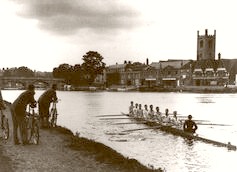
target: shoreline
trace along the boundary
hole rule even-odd
[[[71,143],[72,144],[68,145],[71,149],[81,151],[86,151],[91,153],[95,155],[95,159],[101,163],[107,163],[122,167],[129,171],[150,172],[150,171],[157,172],[162,172],[162,169],[155,169],[149,168],[143,165],[135,159],[126,158],[121,154],[113,149],[99,142],[83,137],[76,136],[68,129],[64,127],[58,126],[54,130],[56,130],[61,133],[70,135],[71,139]]]
[[[0,163],[2,172],[23,171],[99,171],[103,172],[109,171],[118,172],[122,171],[127,172],[131,171],[144,172],[162,172],[161,168],[157,169],[151,169],[143,165],[136,160],[127,158],[122,155],[111,148],[101,143],[82,137],[75,136],[70,130],[65,127],[59,126],[55,128],[49,129],[40,129],[40,141],[38,145],[14,145],[13,141],[12,132],[12,121],[9,108],[10,103],[6,102],[7,109],[3,113],[8,117],[10,132],[10,138],[6,141],[0,139]]]

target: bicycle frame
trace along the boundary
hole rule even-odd
[[[29,107],[29,112],[27,114],[26,118],[27,134],[27,140],[29,143],[38,144],[39,142],[39,116],[34,112],[34,108]]]
[[[57,115],[58,115],[56,106],[56,102],[53,102],[52,108],[51,108],[49,121],[50,127],[56,127],[57,125]]]

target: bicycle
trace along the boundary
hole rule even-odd
[[[1,112],[1,122],[0,127],[1,125],[0,129],[1,127],[1,136],[0,137],[4,139],[5,140],[7,140],[9,137],[9,126],[8,119],[3,112],[1,108],[0,112],[1,110],[0,114]]]
[[[56,127],[57,125],[57,117],[58,115],[56,105],[56,103],[58,102],[54,101],[51,109],[49,119],[49,123],[50,127]]]
[[[25,127],[27,127],[23,130],[25,130],[25,138],[26,138],[28,143],[37,144],[39,144],[39,115],[35,113],[34,108],[33,108],[29,106],[29,110],[26,116],[25,120],[26,124]]]

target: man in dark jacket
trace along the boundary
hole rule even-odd
[[[21,141],[23,144],[27,144],[26,131],[24,131],[24,126],[23,128],[24,122],[24,117],[25,119],[27,105],[30,104],[31,107],[36,107],[36,102],[34,98],[35,91],[33,90],[35,89],[34,85],[29,85],[27,90],[20,94],[17,99],[13,102],[11,109],[13,125],[13,132],[14,142],[15,144],[19,144],[20,143],[17,135],[18,131],[18,127],[20,130]]]
[[[39,97],[38,101],[39,109],[39,113],[40,117],[41,127],[47,127],[45,128],[49,127],[49,113],[50,103],[56,101],[57,101],[57,97],[56,92],[57,86],[58,85],[54,84],[53,83],[52,88],[51,88],[47,90]]]

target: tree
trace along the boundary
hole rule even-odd
[[[28,67],[22,66],[18,68],[14,67],[16,68],[10,68],[10,69],[8,68],[4,70],[4,74],[2,75],[10,77],[12,76],[13,78],[13,76],[16,77],[32,77],[34,76],[34,72],[30,69]]]
[[[57,78],[64,78],[67,84],[71,84],[71,80],[73,67],[70,65],[65,63],[60,65],[59,66],[59,67],[53,69],[53,76]]]
[[[30,69],[28,67],[22,66],[18,68],[16,72],[16,75],[22,77],[33,77],[34,76],[34,72]]]
[[[87,54],[83,56],[83,61],[84,61],[81,66],[86,80],[90,86],[94,81],[98,74],[102,74],[105,67],[105,63],[101,60],[103,60],[103,58],[98,52],[92,51],[90,51],[86,53]]]

